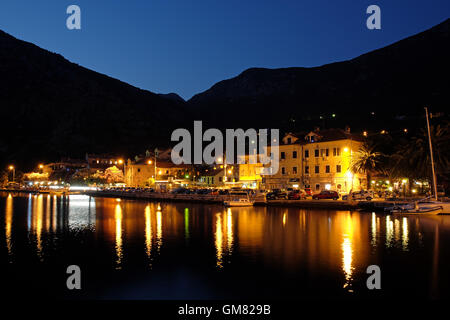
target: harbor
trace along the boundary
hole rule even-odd
[[[233,299],[270,298],[275,290],[281,298],[314,299],[333,298],[346,299],[382,297],[386,299],[422,297],[435,298],[450,298],[450,284],[444,280],[450,263],[448,259],[450,231],[450,216],[409,216],[399,217],[378,212],[365,212],[356,210],[310,209],[276,205],[225,208],[221,203],[167,202],[132,198],[79,195],[62,196],[46,194],[0,193],[0,207],[6,211],[0,218],[0,239],[5,243],[0,253],[2,268],[7,271],[3,284],[10,297],[30,298],[37,295],[42,299]],[[64,275],[67,265],[79,264],[88,278],[81,291],[67,291],[60,283],[65,283]],[[377,293],[366,289],[366,267],[372,263],[382,266],[384,288]],[[21,283],[28,283],[26,291],[21,290]]]
[[[191,194],[180,194],[156,192],[132,192],[108,190],[109,191],[99,190],[83,190],[62,192],[60,191],[19,190],[7,189],[0,189],[0,192],[32,194],[40,194],[59,195],[67,196],[77,194],[83,194],[91,197],[112,198],[134,200],[165,202],[184,202],[210,204],[222,204],[226,201],[236,198],[230,195]],[[293,208],[316,209],[345,210],[359,210],[369,212],[383,212],[385,208],[391,207],[397,205],[406,205],[415,199],[405,199],[389,200],[379,199],[372,201],[336,200],[314,200],[310,199],[294,200],[267,200],[264,194],[249,195],[254,206],[267,206]]]

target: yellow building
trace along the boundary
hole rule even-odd
[[[199,177],[198,181],[198,185],[202,186],[215,187],[220,187],[233,186],[237,183],[238,177],[238,173],[236,168],[232,165],[218,165],[203,170]]]
[[[159,187],[169,188],[188,184],[192,178],[192,171],[191,166],[183,164],[177,165],[173,164],[170,160],[164,160],[156,159],[156,165],[154,157],[146,157],[134,162],[129,159],[125,168],[125,182],[127,186],[136,187],[154,186]]]
[[[238,165],[239,171],[239,182],[243,188],[250,188],[259,189],[261,186],[262,178],[261,174],[263,167],[264,167],[262,163],[249,163],[249,157],[250,156],[246,155],[241,158],[246,163]]]
[[[365,176],[361,174],[353,174],[350,170],[350,166],[353,156],[358,150],[361,145],[363,140],[361,136],[350,133],[350,128],[345,130],[337,129],[316,130],[303,135],[289,133],[282,139],[282,143],[279,147],[279,169],[276,174],[264,176],[264,184],[266,189],[309,188],[314,192],[316,192],[327,189],[347,193],[352,189],[356,190],[360,189],[362,185],[366,185]]]

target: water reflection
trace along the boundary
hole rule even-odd
[[[148,204],[145,209],[145,241],[146,253],[149,260],[151,259],[152,239],[152,233],[151,218],[151,214],[150,207]]]
[[[6,200],[5,217],[5,232],[6,244],[8,255],[8,260],[11,264],[12,260],[13,253],[12,240],[12,233],[13,211],[13,198],[11,194],[8,194],[8,196]]]
[[[221,214],[217,212],[216,217],[216,223],[215,238],[215,242],[217,261],[217,267],[222,268],[223,266],[222,256],[223,254],[223,240],[222,225],[222,221]]]
[[[95,202],[90,197],[82,195],[71,195],[68,199],[68,225],[70,229],[79,229],[77,230],[86,229],[95,229]]]
[[[184,216],[185,232],[185,237],[187,241],[189,238],[189,208],[185,208],[184,211]]]
[[[163,233],[162,220],[162,216],[161,207],[159,203],[158,206],[156,214],[156,232],[157,242],[156,240],[157,246],[157,250],[159,254],[162,245],[163,239]]]
[[[227,208],[226,212],[222,212],[216,213],[215,237],[216,259],[216,266],[219,268],[223,268],[224,253],[226,253],[228,257],[230,259],[232,254],[233,248],[234,237],[233,232],[233,214],[231,208]],[[231,263],[231,260],[227,261]]]
[[[227,222],[226,226],[227,234],[227,245],[228,253],[231,257],[233,245],[233,227],[232,218],[233,220],[231,208],[228,208],[227,211]]]
[[[43,195],[41,194],[42,195],[38,195],[36,200],[34,203],[35,207],[33,209],[34,214],[34,218],[32,221],[32,233],[34,234],[36,243],[37,251],[36,251],[38,256],[41,261],[43,260],[42,234],[43,216],[44,213],[43,208]]]
[[[392,243],[394,231],[394,225],[391,219],[391,217],[392,216],[388,215],[386,217],[386,247],[389,248],[392,246]]]
[[[372,212],[371,217],[372,215],[371,222],[371,231],[372,239],[371,244],[374,248],[377,244],[377,218],[375,212]]]
[[[123,257],[122,244],[122,209],[120,205],[121,204],[116,204],[115,211],[115,237],[116,241],[115,245],[116,253],[116,269],[121,269],[122,257]]]
[[[353,257],[353,223],[352,218],[350,214],[347,214],[345,219],[344,234],[343,232],[342,252],[343,256],[342,259],[343,263],[342,268],[344,272],[345,278],[345,282],[343,287],[346,288],[350,286],[351,284],[353,269],[352,265]],[[349,289],[350,293],[353,290]]]
[[[213,269],[217,272],[226,269],[230,262],[233,266],[252,265],[255,270],[268,270],[297,279],[300,275],[309,275],[313,280],[315,275],[336,277],[341,292],[357,292],[357,279],[366,278],[365,271],[368,265],[382,262],[387,255],[399,255],[398,261],[412,256],[406,251],[433,252],[422,259],[429,259],[428,272],[435,282],[433,292],[439,294],[439,272],[444,254],[438,254],[442,234],[450,235],[450,217],[445,216],[436,218],[392,216],[373,213],[256,207],[252,208],[224,208],[218,205],[174,204],[162,204],[102,198],[94,199],[83,196],[66,197],[50,195],[16,196],[7,193],[1,200],[6,213],[1,218],[5,236],[4,261],[16,264],[18,255],[32,247],[35,262],[47,260],[49,256],[58,257],[57,250],[64,250],[68,242],[73,252],[82,251],[99,250],[111,270],[120,269],[124,273],[132,263],[142,264],[147,272],[156,272],[155,264],[172,259],[170,263],[184,265],[189,264],[189,259],[178,259],[180,250],[186,250],[198,266]]]
[[[408,251],[409,234],[408,229],[408,221],[407,217],[403,217],[402,222],[402,247],[403,251]]]

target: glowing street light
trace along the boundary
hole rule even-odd
[[[9,170],[13,172],[13,177],[12,182],[14,182],[15,178],[15,167],[12,165],[10,165],[9,168]]]

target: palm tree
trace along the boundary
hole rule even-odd
[[[424,129],[422,129],[418,136],[414,137],[407,143],[401,146],[393,156],[394,164],[394,170],[397,176],[405,176],[418,179],[430,179],[431,173],[431,164],[428,137],[428,132]],[[449,167],[449,147],[450,141],[449,137],[448,124],[446,125],[430,126],[430,133],[432,142],[436,172],[442,175],[448,173]]]
[[[361,146],[355,156],[350,165],[350,168],[353,173],[365,173],[367,181],[367,190],[370,186],[370,172],[379,169],[382,154],[380,152],[376,152],[374,147],[365,142]]]

